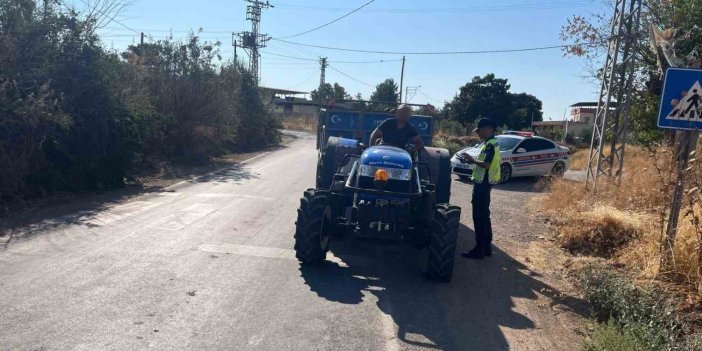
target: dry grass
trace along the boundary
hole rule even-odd
[[[702,183],[702,167],[694,161],[689,170],[687,189],[674,248],[674,260],[671,270],[664,272],[660,269],[661,246],[674,184],[672,154],[670,150],[662,148],[653,151],[634,147],[627,147],[625,167],[620,187],[600,182],[596,196],[585,190],[585,184],[559,180],[552,183],[548,192],[539,202],[539,207],[552,218],[558,233],[558,242],[571,253],[609,258],[627,267],[640,278],[655,279],[685,287],[690,292],[702,293],[702,272],[700,250],[702,241],[699,224],[702,213],[700,191],[693,190]],[[586,149],[584,159],[588,158]]]
[[[589,154],[589,149],[583,149],[577,151],[572,155],[571,160],[571,164],[570,169],[575,170],[585,170],[586,168],[588,158]]]
[[[308,131],[316,131],[317,125],[317,121],[316,117],[302,116],[287,116],[282,118],[282,123],[284,128],[289,130]]]
[[[609,206],[597,206],[590,210],[582,212],[567,225],[563,226],[558,236],[558,240],[561,246],[573,254],[579,254],[607,258],[611,258],[621,249],[634,239],[639,237],[643,231],[640,219],[631,213],[624,212]]]

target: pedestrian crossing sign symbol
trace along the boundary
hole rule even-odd
[[[702,130],[702,70],[696,69],[691,69],[669,68],[666,74],[658,121],[659,128]]]

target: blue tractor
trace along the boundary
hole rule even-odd
[[[429,147],[415,154],[400,148],[382,145],[366,146],[374,129],[391,115],[383,113],[364,113],[321,109],[319,117],[317,146],[318,152],[316,187],[304,192],[296,221],[295,244],[296,256],[303,265],[319,263],[324,260],[329,249],[331,239],[337,235],[352,233],[359,238],[401,241],[422,249],[426,248],[427,256],[426,277],[439,281],[450,281],[452,276],[461,209],[450,204],[451,170],[449,151],[445,149]],[[413,116],[410,122],[415,126],[426,145],[431,145],[433,128],[432,118],[425,116]]]

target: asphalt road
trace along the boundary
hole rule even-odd
[[[425,280],[420,273],[421,255],[409,248],[345,240],[333,243],[333,253],[322,267],[302,269],[294,257],[293,236],[296,211],[302,191],[313,184],[316,155],[313,137],[303,137],[280,149],[210,175],[114,203],[89,202],[60,215],[40,214],[27,226],[16,229],[15,239],[0,253],[0,350],[398,350],[423,349],[472,350],[571,350],[578,345],[573,314],[557,312],[556,306],[568,311],[572,303],[544,278],[515,259],[540,228],[528,222],[523,206],[533,194],[531,181],[516,181],[493,192],[493,214],[498,250],[493,258],[478,262],[458,258],[452,284],[440,284]],[[470,249],[472,237],[468,184],[454,182],[454,202],[464,208],[459,249]]]

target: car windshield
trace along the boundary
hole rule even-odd
[[[505,137],[500,137],[498,136],[497,138],[500,149],[502,151],[512,150],[518,143],[521,140],[517,138]]]

